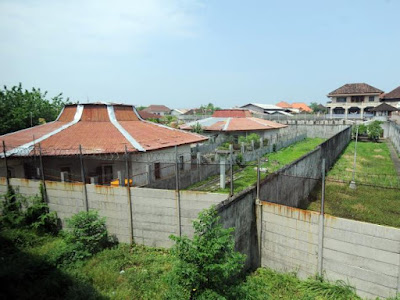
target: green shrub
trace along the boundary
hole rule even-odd
[[[242,154],[240,152],[236,157],[236,163],[238,166],[243,167],[244,165],[244,159]]]
[[[0,217],[0,221],[1,227],[6,226],[13,228],[19,227],[23,224],[24,218],[21,208],[21,201],[23,201],[19,194],[16,194],[13,188],[9,186],[7,192],[4,196],[4,201],[1,202],[1,209],[2,213]]]
[[[383,133],[383,129],[381,127],[382,122],[380,121],[374,121],[367,126],[368,138],[373,141],[378,141],[380,137]]]
[[[90,255],[94,254],[100,251],[108,246],[108,234],[105,222],[105,218],[100,218],[97,211],[91,210],[87,212],[80,212],[76,214],[66,221],[71,230],[66,236],[68,244],[74,244],[77,250]]]
[[[221,299],[229,295],[231,289],[237,282],[245,260],[245,256],[239,253],[234,250],[234,239],[232,235],[234,228],[224,229],[219,221],[219,217],[217,212],[213,206],[212,208],[200,212],[198,220],[193,221],[193,225],[195,233],[191,241],[187,236],[182,237],[170,236],[176,243],[172,249],[172,254],[177,258],[177,262],[174,267],[171,274],[171,282],[180,285],[186,296],[190,296],[190,299]]]
[[[56,212],[50,212],[48,204],[43,202],[39,197],[34,197],[32,205],[27,208],[24,214],[24,223],[29,226],[41,233],[46,233],[57,234],[61,226]]]
[[[199,134],[203,132],[203,129],[200,123],[196,122],[197,123],[191,126],[191,131],[195,133],[198,133]]]

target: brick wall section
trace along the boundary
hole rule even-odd
[[[399,288],[400,265],[400,229],[329,216],[325,214],[323,246],[323,274],[329,280],[343,280],[356,287],[357,292],[360,296],[369,298],[394,296]],[[299,209],[271,203],[263,202],[262,225],[262,266],[271,268],[280,271],[297,271],[299,276],[303,278],[317,274],[318,251],[319,213]]]

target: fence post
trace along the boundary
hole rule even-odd
[[[175,162],[176,180],[176,190],[177,210],[178,235],[181,236],[181,210],[180,199],[179,180],[179,172],[178,157],[178,153],[177,146],[175,146]]]
[[[321,169],[322,175],[322,186],[321,203],[321,207],[319,221],[319,227],[318,246],[318,272],[319,276],[323,276],[323,249],[324,229],[324,211],[325,191],[325,159],[326,158],[322,159],[322,171]]]
[[[229,145],[230,153],[230,196],[233,196],[234,192],[234,186],[233,169],[233,145],[231,144]],[[254,142],[253,140],[252,142]]]
[[[83,159],[82,150],[82,148],[80,144],[79,147],[80,162],[81,168],[81,179],[83,184],[84,200],[85,211],[88,212],[89,209],[88,200],[87,190],[85,176],[85,171]]]
[[[258,249],[259,253],[259,267],[263,266],[262,265],[262,203],[260,199],[260,170],[261,164],[260,157],[259,155],[257,162],[257,186],[256,203],[255,201],[256,206],[256,210],[257,230]]]
[[[4,140],[2,141],[3,149],[4,159],[5,161],[6,175],[7,189],[11,188],[10,187],[10,181],[8,171],[8,165],[6,153],[6,148]]]
[[[42,182],[43,188],[43,198],[46,203],[48,203],[47,190],[45,181],[45,177],[42,158],[41,144],[39,142],[39,152],[40,170]]]
[[[130,243],[132,246],[133,242],[133,220],[132,203],[131,198],[130,181],[129,162],[129,158],[126,144],[125,147],[125,165],[126,171],[125,169],[127,181],[127,193],[129,208],[130,234]]]

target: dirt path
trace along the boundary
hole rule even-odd
[[[396,151],[392,144],[389,140],[386,140],[386,145],[387,143],[391,156],[391,158],[394,164],[396,170],[400,178],[400,160]]]

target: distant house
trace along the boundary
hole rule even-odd
[[[167,115],[169,115],[171,111],[172,110],[164,105],[151,105],[149,106],[142,111],[145,111],[154,114],[162,116]]]
[[[276,105],[283,108],[287,109],[294,113],[299,113],[304,112],[308,113],[312,112],[312,109],[306,104],[301,102],[297,102],[290,104],[284,101],[282,101],[276,104]]]
[[[390,104],[390,105],[400,109],[400,86],[388,93],[382,94],[381,99],[383,102]]]
[[[183,115],[186,111],[187,110],[179,109],[172,109],[170,113],[170,115],[174,116],[178,116]]]
[[[268,104],[252,103],[251,103],[241,106],[242,109],[246,109],[261,114],[282,114],[291,113],[290,109],[284,108],[276,105]]]
[[[346,118],[350,115],[363,118],[366,114],[372,116],[371,110],[375,107],[381,104],[380,97],[383,93],[383,91],[365,83],[354,83],[350,84],[346,84],[326,95],[332,100],[326,104],[327,108],[332,116],[342,116]]]
[[[86,171],[85,182],[90,183],[109,184],[121,174],[125,173],[126,164],[125,151],[127,151],[129,164],[134,185],[144,185],[155,180],[164,178],[173,174],[173,168],[165,168],[165,164],[170,166],[170,162],[176,160],[175,145],[179,156],[179,161],[186,162],[191,161],[191,144],[202,142],[208,139],[200,135],[168,127],[143,120],[133,106],[101,103],[93,104],[66,105],[56,121],[0,136],[0,140],[5,141],[10,177],[25,178],[30,179],[39,177],[37,171],[39,167],[38,156],[40,143],[46,179],[56,181],[61,179],[61,172],[67,181],[81,181],[80,152],[81,147]],[[0,176],[5,176],[4,159],[0,159]],[[183,164],[182,169],[190,169],[190,164]],[[2,144],[0,150],[0,157],[4,157]]]
[[[216,110],[212,116],[212,117],[188,123],[180,126],[181,129],[186,130],[191,130],[194,125],[198,124],[202,127],[204,135],[216,138],[225,139],[231,136],[236,143],[240,136],[246,136],[252,133],[257,133],[262,138],[267,139],[272,135],[276,134],[283,128],[287,127],[287,125],[280,124],[275,122],[253,117],[250,111],[245,109],[225,109],[221,110]]]
[[[153,119],[159,119],[163,118],[159,115],[148,112],[144,110],[140,110],[142,111],[138,111],[138,113],[142,119],[146,120]]]

